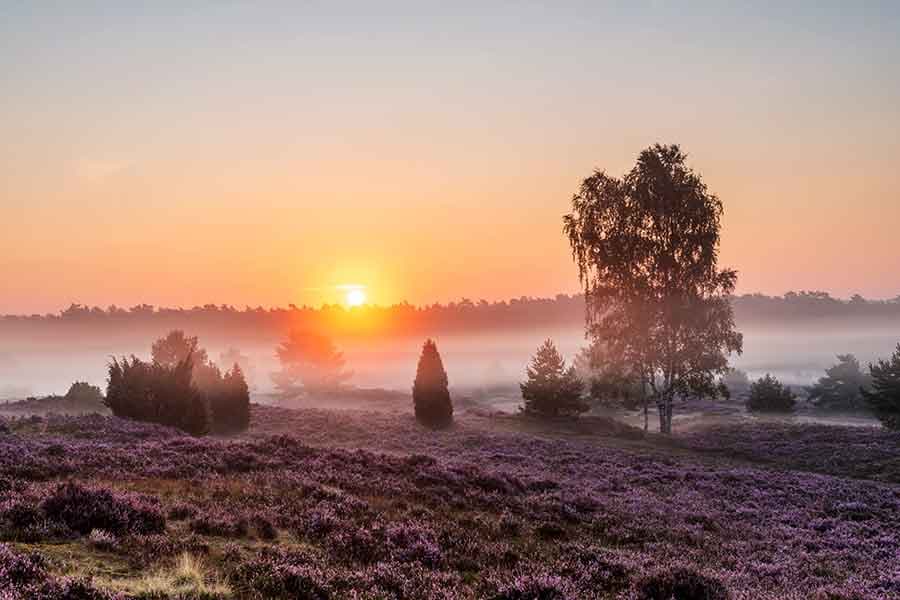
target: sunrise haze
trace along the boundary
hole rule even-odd
[[[619,177],[651,143],[678,143],[725,207],[721,264],[739,270],[738,293],[822,289],[839,296],[895,297],[899,292],[900,157],[900,4],[869,2],[853,15],[838,12],[843,3],[767,4],[728,9],[715,2],[676,7],[665,3],[540,5],[533,3],[308,4],[157,3],[145,8],[16,2],[0,5],[0,224],[0,268],[4,281],[0,313],[54,312],[74,301],[88,305],[311,304],[346,301],[346,285],[365,289],[354,301],[431,303],[467,297],[493,299],[578,292],[579,284],[561,222],[582,179],[599,167]]]

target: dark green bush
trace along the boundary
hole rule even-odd
[[[564,361],[552,341],[548,339],[538,350],[527,370],[528,379],[520,387],[524,403],[523,413],[547,417],[566,416],[576,416],[589,408],[582,398],[584,384],[578,377],[573,366],[566,368]]]
[[[898,344],[894,353],[889,361],[881,360],[874,364],[870,365],[871,390],[862,390],[865,401],[885,427],[894,430],[900,430],[900,344]]]
[[[413,387],[413,397],[415,413],[417,420],[426,426],[435,428],[446,427],[452,422],[453,408],[448,388],[448,379],[434,340],[428,339],[424,344],[418,364]]]
[[[746,404],[748,410],[754,412],[777,412],[782,413],[795,411],[796,397],[789,387],[785,386],[774,377],[768,374],[764,377],[759,379],[750,386],[750,392]]]

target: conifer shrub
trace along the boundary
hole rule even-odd
[[[105,402],[115,416],[165,425],[178,428],[193,435],[203,435],[209,431],[209,417],[208,400],[193,383],[192,376],[193,366],[192,357],[189,355],[171,367],[156,362],[148,363],[135,357],[118,359],[113,359],[109,366],[108,384]]]
[[[769,374],[759,379],[750,386],[749,396],[746,402],[747,409],[752,412],[770,412],[787,413],[795,411],[796,397],[789,387],[785,386],[777,379]]]
[[[232,432],[244,430],[250,425],[249,389],[242,371],[237,364],[223,374],[219,368],[209,360],[206,351],[198,346],[197,337],[187,337],[179,329],[154,342],[152,349],[153,361],[145,362],[135,357],[116,359],[109,365],[109,373],[106,404],[116,416],[175,427],[197,436],[213,431],[218,432]]]
[[[862,390],[863,397],[868,405],[885,428],[896,430],[900,430],[900,344],[898,344],[894,353],[889,361],[881,360],[869,366],[871,381],[871,390]]]
[[[577,376],[574,366],[566,367],[564,360],[552,341],[548,339],[539,348],[527,370],[527,380],[520,384],[524,405],[522,409],[525,414],[545,417],[576,416],[588,410],[588,406],[582,398],[584,384]]]
[[[447,427],[451,424],[453,415],[453,408],[448,388],[448,379],[437,346],[433,340],[429,339],[424,343],[421,355],[418,362],[417,371],[413,387],[413,399],[416,419],[425,426],[433,428]]]
[[[210,404],[213,430],[220,432],[232,432],[245,430],[249,427],[250,415],[250,402],[249,389],[240,366],[235,363],[230,371],[225,373],[206,394]]]

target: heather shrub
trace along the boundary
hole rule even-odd
[[[114,549],[117,545],[118,540],[114,535],[102,529],[93,529],[90,533],[88,539],[89,544],[97,549],[109,551]]]
[[[452,421],[453,408],[448,388],[448,379],[439,353],[434,341],[429,339],[424,343],[421,355],[418,362],[417,371],[413,387],[413,400],[416,419],[424,425],[434,428],[448,427]]]
[[[312,557],[297,553],[287,553],[279,549],[265,549],[259,553],[247,559],[232,557],[228,578],[233,587],[246,591],[247,597],[257,599],[282,599],[289,600],[300,598],[307,600],[326,600],[331,597],[328,587],[328,581],[332,575],[328,570],[320,567]]]
[[[524,402],[523,413],[545,417],[568,416],[576,416],[589,408],[582,398],[584,385],[577,375],[573,365],[566,369],[565,362],[552,341],[548,339],[540,347],[527,368],[527,380],[520,384],[521,391]]]
[[[559,576],[547,574],[520,574],[507,581],[497,581],[496,577],[487,585],[495,587],[496,592],[484,595],[491,600],[566,600],[574,597],[567,589],[565,582]]]
[[[774,377],[769,374],[750,385],[750,392],[746,404],[748,410],[754,412],[793,412],[795,408],[796,397],[789,387],[785,386]]]
[[[659,573],[648,577],[639,582],[637,588],[637,599],[642,600],[725,600],[729,597],[727,591],[723,584],[716,580],[686,569],[677,569],[670,572]]]
[[[150,505],[131,495],[116,495],[111,490],[87,488],[75,483],[65,483],[59,485],[52,494],[43,501],[41,507],[47,518],[64,523],[72,530],[83,535],[89,534],[93,529],[101,529],[116,535],[135,533],[139,534],[160,533],[165,529],[165,519],[157,506]]]
[[[94,588],[88,581],[76,579],[56,579],[47,571],[45,562],[41,554],[26,554],[15,552],[5,544],[0,544],[0,599],[5,600],[112,600],[112,595]]]

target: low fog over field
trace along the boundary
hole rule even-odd
[[[335,325],[333,338],[353,374],[348,383],[361,388],[377,388],[409,392],[423,338],[430,336],[436,338],[453,388],[464,394],[499,388],[515,388],[536,348],[547,338],[552,338],[568,361],[586,344],[583,331],[583,305],[579,297],[561,296],[553,300],[518,301],[520,315],[513,319],[515,302],[503,306],[478,304],[464,310],[464,318],[450,318],[454,307],[445,307],[443,317],[419,314],[415,334],[382,324],[382,331],[360,333],[342,321]],[[309,311],[304,324],[276,323],[249,329],[239,323],[242,312],[217,311],[223,325],[212,326],[205,316],[186,310],[175,320],[146,321],[126,314],[121,324],[92,321],[86,316],[73,316],[38,322],[0,321],[7,335],[0,337],[0,400],[64,392],[73,381],[84,380],[104,388],[108,363],[113,356],[149,356],[151,342],[175,326],[199,336],[211,359],[217,363],[230,347],[249,357],[248,381],[254,394],[261,397],[274,390],[270,375],[279,369],[274,349],[290,329],[319,327],[322,311]],[[865,312],[846,302],[816,300],[805,313],[786,310],[793,303],[782,300],[778,310],[751,310],[750,300],[736,299],[739,330],[744,334],[744,354],[732,357],[733,367],[746,371],[752,380],[769,372],[789,385],[809,385],[834,363],[837,354],[852,353],[864,364],[891,353],[900,336],[900,304],[893,302],[871,302]],[[499,324],[481,316],[489,311],[505,316]],[[815,306],[827,306],[833,313],[817,315]],[[389,318],[397,312],[384,308]],[[369,314],[365,319],[383,319]]]

